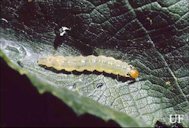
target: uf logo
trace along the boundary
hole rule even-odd
[[[182,120],[184,120],[184,115],[174,114],[176,115],[170,115],[169,118],[170,123],[181,123]]]

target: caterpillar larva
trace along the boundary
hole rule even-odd
[[[110,74],[113,73],[111,74],[119,75],[125,77],[130,77],[135,79],[139,76],[139,72],[132,66],[125,62],[123,62],[119,60],[117,60],[111,57],[100,56],[96,56],[90,55],[90,56],[83,57],[85,56],[78,56],[74,57],[70,56],[63,57],[65,56],[50,56],[46,58],[42,58],[38,60],[38,64],[43,66],[50,67],[51,67],[57,70],[64,70],[69,72],[74,71],[82,72],[82,71],[86,70],[92,72],[95,70],[99,72],[103,72],[103,71]]]

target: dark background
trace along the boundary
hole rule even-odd
[[[22,75],[8,67],[8,66],[0,57],[0,105],[0,127],[6,127],[33,126],[38,126],[58,127],[62,127],[66,126],[67,127],[72,126],[85,127],[89,126],[98,127],[120,127],[112,121],[106,122],[94,116],[87,114],[81,116],[77,116],[68,106],[55,97],[48,93],[41,95],[38,92],[36,88],[32,85],[27,77]]]

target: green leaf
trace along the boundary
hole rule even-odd
[[[157,2],[131,0],[127,1],[123,0],[118,1],[111,0],[104,3],[99,0],[82,0],[53,1],[38,1],[29,3],[22,1],[13,3],[3,0],[2,5],[2,15],[0,31],[0,56],[7,62],[9,66],[16,70],[21,74],[25,74],[38,89],[40,93],[49,92],[60,99],[71,107],[77,114],[89,113],[97,116],[105,120],[114,120],[123,127],[140,126],[154,126],[158,120],[170,126],[170,115],[178,114],[185,116],[181,123],[185,126],[189,126],[188,120],[189,112],[189,30],[189,5],[187,0],[173,1],[164,0]],[[74,56],[83,55],[89,55],[91,54],[111,56],[134,65],[140,72],[139,79],[133,82],[116,78],[102,74],[89,73],[73,74],[66,74],[62,72],[56,72],[40,67],[37,63],[38,59],[50,55]],[[72,28],[62,37],[56,36],[55,41],[54,27],[56,26],[55,31],[64,26]],[[54,39],[55,43],[63,44],[58,49],[54,49]]]

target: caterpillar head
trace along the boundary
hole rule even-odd
[[[130,65],[131,69],[129,73],[130,77],[134,79],[138,78],[139,74],[139,71],[132,66],[131,67]]]

